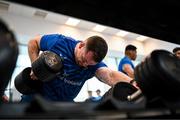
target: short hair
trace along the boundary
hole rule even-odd
[[[125,51],[133,50],[134,52],[137,48],[133,45],[130,44],[126,46]]]
[[[98,36],[92,36],[88,38],[87,39],[87,43],[86,47],[87,51],[91,51],[95,53],[94,54],[93,58],[95,62],[101,62],[104,58],[106,55],[108,50],[108,46],[106,42],[102,37]]]
[[[99,89],[97,89],[96,92],[101,92],[101,90]]]
[[[177,47],[173,49],[173,53],[175,54],[176,52],[180,50],[180,47]]]

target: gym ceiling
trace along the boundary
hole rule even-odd
[[[180,0],[51,0],[53,1],[47,0],[6,0],[13,2],[31,6],[54,12],[86,20],[104,25],[113,27],[132,32],[159,39],[173,43],[180,44],[180,6]]]

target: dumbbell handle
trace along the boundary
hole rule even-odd
[[[128,101],[131,101],[137,98],[142,95],[142,94],[141,90],[137,90],[136,92],[131,95],[127,96]]]

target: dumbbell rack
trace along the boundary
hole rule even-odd
[[[159,108],[154,107],[150,108],[146,108],[146,106],[145,102],[143,102],[136,104],[129,102],[121,102],[117,101],[114,99],[110,99],[100,103],[84,103],[62,102],[49,102],[45,100],[39,96],[36,96],[34,100],[30,103],[17,103],[1,104],[0,107],[0,118],[6,119],[17,118],[21,118],[32,119],[36,118],[40,119],[50,119],[48,118],[55,119],[108,119],[133,118],[180,118],[180,104],[176,104],[176,108],[172,109],[172,108],[163,107]]]

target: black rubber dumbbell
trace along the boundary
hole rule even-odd
[[[136,92],[138,89],[132,85],[126,82],[119,82],[116,84],[105,93],[102,98],[102,101],[105,101],[106,99],[110,99],[112,98],[117,100],[120,101],[124,102],[125,101],[130,101],[128,100],[128,96],[129,96]]]
[[[63,61],[61,57],[60,57],[56,54],[54,52],[48,51],[46,51],[42,53],[37,60],[35,60],[32,64],[32,70],[37,78],[42,81],[45,82],[49,81],[53,79],[58,75],[56,74],[61,74],[62,72],[63,65],[62,62]]]
[[[41,90],[42,85],[42,81],[38,80],[32,80],[30,76],[31,71],[31,67],[28,67],[26,68],[16,76],[14,83],[16,88],[20,93],[28,95],[26,94],[30,94],[39,92],[40,88]]]
[[[168,101],[176,101],[180,100],[180,95],[179,97],[180,89],[180,60],[175,57],[171,52],[164,50],[155,50],[147,57],[146,57],[145,61],[136,66],[135,71],[135,79],[138,85],[142,91],[142,93],[146,96],[148,100],[156,98],[161,98]]]
[[[44,51],[37,60],[32,63],[32,68],[30,67],[26,68],[20,73],[16,76],[15,81],[15,86],[18,91],[23,94],[29,94],[38,92],[39,90],[42,86],[42,82],[46,82],[52,80],[58,75],[63,73],[63,69],[62,58],[60,57],[56,54],[50,51]],[[30,76],[31,70],[32,70],[38,79],[39,80],[32,80]]]

